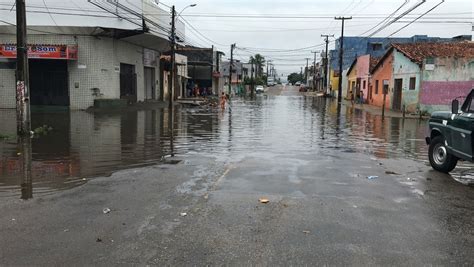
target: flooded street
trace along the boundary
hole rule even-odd
[[[33,128],[45,125],[53,129],[33,140],[33,183],[27,186],[16,171],[18,159],[14,138],[0,141],[0,192],[1,200],[0,241],[3,245],[0,255],[2,264],[63,265],[73,263],[79,265],[270,265],[325,263],[341,265],[472,265],[474,246],[473,217],[474,191],[470,165],[462,163],[450,176],[434,171],[427,165],[426,121],[374,115],[358,105],[343,105],[339,111],[335,100],[301,95],[295,87],[273,88],[252,100],[234,98],[225,111],[208,107],[178,107],[171,115],[166,108],[114,113],[91,113],[79,111],[35,111],[32,116]],[[8,134],[15,131],[14,111],[2,110],[1,132]],[[26,201],[21,199],[31,187],[33,198]],[[268,198],[269,204],[260,203],[259,198]],[[18,256],[31,250],[27,258]]]
[[[424,140],[427,130],[426,121],[421,120],[394,118],[382,118],[359,109],[344,105],[338,118],[337,106],[334,100],[293,95],[287,96],[258,96],[255,101],[235,99],[230,109],[223,112],[217,109],[180,107],[175,111],[172,126],[167,109],[132,111],[117,113],[91,113],[80,111],[35,110],[32,115],[33,129],[45,125],[52,128],[50,132],[33,139],[33,192],[35,196],[78,186],[84,183],[83,179],[106,175],[118,170],[160,163],[164,157],[171,155],[187,157],[211,156],[221,161],[233,161],[251,153],[264,154],[317,154],[332,150],[348,153],[362,153],[378,158],[407,158],[427,163],[427,147]],[[16,197],[20,195],[22,180],[16,171],[18,162],[15,139],[0,141],[0,197]],[[0,132],[14,136],[15,131],[14,110],[3,110]],[[173,128],[173,139],[169,130]]]

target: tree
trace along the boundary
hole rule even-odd
[[[304,75],[302,73],[298,73],[294,72],[296,73],[291,73],[287,78],[289,83],[294,84],[297,82],[300,82],[304,80]]]
[[[265,63],[266,62],[264,57],[262,55],[258,54],[255,55],[250,57],[249,62],[250,63],[252,64],[253,63],[255,67],[255,76],[261,78],[263,75],[263,66]]]

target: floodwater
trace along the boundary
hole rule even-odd
[[[283,154],[288,153],[304,154],[319,153],[329,150],[336,150],[348,153],[365,153],[377,158],[406,158],[427,162],[427,147],[424,141],[427,130],[427,122],[422,120],[394,118],[383,118],[349,106],[342,106],[339,112],[335,101],[327,99],[288,95],[290,96],[258,96],[255,101],[234,99],[230,108],[223,111],[213,108],[178,107],[171,115],[166,109],[101,113],[90,113],[82,111],[63,111],[45,110],[32,112],[32,128],[43,126],[52,127],[52,131],[33,139],[32,187],[34,197],[81,185],[91,178],[110,174],[116,170],[163,163],[172,155],[185,159],[189,157],[210,156],[222,161],[234,161],[250,152]],[[19,160],[15,138],[0,141],[0,198],[20,197],[25,185],[19,172]],[[0,133],[8,135],[15,132],[15,110],[1,110],[0,115]]]

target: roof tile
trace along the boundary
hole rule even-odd
[[[396,44],[392,44],[393,47],[402,53],[407,57],[416,63],[420,65],[423,63],[423,60],[429,57],[444,57],[467,58],[474,58],[474,42],[465,42],[436,43],[418,43]]]

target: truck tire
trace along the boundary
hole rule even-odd
[[[449,154],[446,145],[444,136],[437,136],[431,140],[429,147],[429,161],[432,167],[436,170],[444,173],[448,173],[455,168],[457,164],[458,158],[451,154]]]

